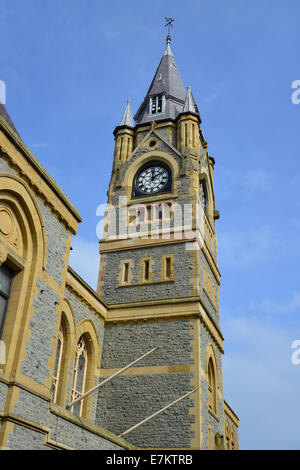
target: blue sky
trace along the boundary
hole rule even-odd
[[[225,397],[240,417],[240,445],[242,449],[300,449],[300,366],[291,363],[291,343],[300,337],[300,302],[299,263],[300,259],[299,138],[300,106],[292,103],[292,82],[300,79],[298,44],[300,5],[299,0],[262,0],[255,2],[240,0],[132,1],[74,0],[0,0],[0,80],[5,80],[7,109],[26,144],[77,207],[83,219],[72,245],[71,265],[95,288],[98,266],[96,226],[99,220],[95,213],[98,204],[105,203],[113,156],[113,129],[119,124],[128,98],[134,113],[143,99],[165,47],[164,17],[170,16],[176,19],[172,34],[172,49],[185,86],[191,86],[202,117],[202,128],[210,150],[216,161],[215,172],[216,205],[221,215],[218,225],[219,262],[222,278],[220,295],[222,331],[225,338],[224,375]]]

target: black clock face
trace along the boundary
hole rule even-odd
[[[166,191],[170,189],[171,177],[169,168],[165,165],[159,162],[154,162],[143,167],[138,172],[135,177],[134,182],[134,195],[137,196],[158,194],[158,193]]]

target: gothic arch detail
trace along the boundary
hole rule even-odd
[[[36,285],[38,276],[45,266],[47,253],[46,239],[42,217],[36,202],[29,188],[19,177],[6,173],[0,173],[0,211],[1,217],[0,226],[1,262],[6,262],[14,272],[14,277],[3,330],[2,337],[6,345],[7,359],[4,367],[8,375],[13,370],[18,369],[26,353],[26,344],[30,336],[30,329],[26,327],[33,312],[33,303],[34,291],[31,287]],[[22,340],[18,341],[22,329],[23,331]]]

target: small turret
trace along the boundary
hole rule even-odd
[[[128,159],[129,156],[132,152],[133,146],[134,132],[134,128],[132,120],[132,115],[130,106],[130,102],[128,99],[127,105],[122,118],[120,125],[116,127],[114,131],[115,139],[114,164],[114,169],[121,163]]]

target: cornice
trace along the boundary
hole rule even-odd
[[[201,322],[215,341],[222,354],[224,353],[223,346],[223,342],[224,338],[218,326],[210,314],[199,296],[173,299],[159,299],[151,301],[134,302],[121,304],[112,304],[108,306],[108,314],[105,324],[137,323],[151,321],[169,321],[177,319],[190,318],[199,318]]]

